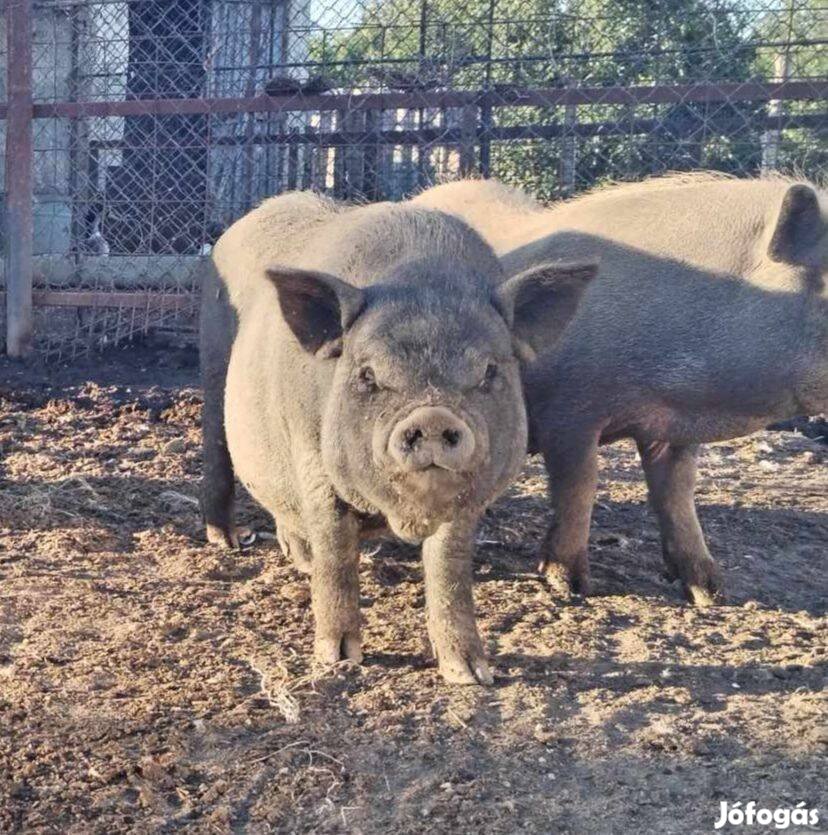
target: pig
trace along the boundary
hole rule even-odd
[[[233,514],[234,476],[274,518],[281,547],[310,578],[315,657],[324,664],[362,660],[358,564],[360,539],[389,532],[409,543],[422,544],[428,633],[442,675],[447,682],[491,684],[492,676],[476,626],[472,593],[472,549],[480,513],[518,476],[526,457],[527,421],[519,371],[525,321],[546,311],[551,321],[561,319],[556,310],[595,275],[594,263],[539,264],[508,277],[493,251],[467,224],[448,214],[404,203],[349,206],[303,191],[270,199],[228,228],[216,244],[203,292],[200,340],[204,392],[202,501],[208,540],[233,547],[239,541]]]
[[[696,456],[700,444],[746,435],[778,420],[825,411],[828,407],[828,195],[812,183],[785,178],[737,179],[703,172],[609,187],[545,209],[522,191],[491,181],[467,181],[436,187],[418,196],[417,204],[454,213],[468,222],[496,249],[507,271],[522,270],[551,258],[599,258],[601,276],[587,288],[566,328],[548,333],[543,322],[528,323],[524,336],[536,355],[524,374],[532,446],[544,453],[555,516],[541,550],[541,567],[556,592],[587,594],[589,586],[588,536],[598,476],[597,446],[627,437],[636,442],[660,531],[667,577],[680,580],[687,599],[705,606],[721,598],[721,574],[709,551],[695,509]]]

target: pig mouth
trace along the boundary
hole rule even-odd
[[[394,480],[411,478],[414,484],[422,480],[446,478],[469,478],[488,460],[489,450],[488,426],[475,415],[467,412],[456,404],[446,405],[436,399],[408,404],[376,427],[372,443],[374,463],[377,467],[394,473]]]
[[[396,506],[385,513],[390,531],[400,539],[410,544],[419,544],[433,534],[443,525],[480,512],[485,505],[474,494],[471,474],[460,475],[441,470],[435,476],[425,472],[418,473],[417,484],[407,477],[395,481],[394,485],[397,496]]]
[[[415,472],[396,472],[390,480],[395,499],[392,507],[387,507],[384,514],[391,532],[400,539],[410,544],[419,544],[435,533],[440,526],[477,511],[480,505],[474,494],[475,473],[457,473],[435,465]]]
[[[377,506],[387,518],[394,535],[407,542],[421,542],[436,531],[439,526],[454,520],[480,506],[480,492],[488,487],[488,477],[484,471],[489,460],[489,437],[485,423],[456,404],[444,406],[434,399],[407,404],[393,414],[387,414],[376,424],[372,441],[373,463],[380,480],[384,482],[383,497],[377,496]]]
[[[401,470],[396,473],[393,479],[394,486],[401,497],[412,500],[417,504],[443,503],[454,499],[461,500],[468,492],[474,477],[474,471],[454,470],[436,463],[432,463],[426,467],[409,471]]]
[[[397,509],[396,516],[398,520],[410,520],[416,528],[423,524],[429,528],[454,519],[469,506],[472,495],[474,474],[453,472],[435,465],[425,469],[407,473],[399,473],[393,481],[394,490],[397,495]]]
[[[437,473],[441,472],[456,473],[463,472],[463,471],[444,464],[432,463],[421,469],[412,472],[429,473]]]

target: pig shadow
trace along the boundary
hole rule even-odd
[[[782,610],[824,614],[828,609],[828,513],[781,508],[734,507],[722,504],[698,504],[698,512],[711,552],[723,570],[726,603],[741,605],[751,600]],[[603,501],[595,508],[590,538],[590,559],[594,597],[633,595],[683,603],[679,585],[665,580],[659,533],[652,513],[646,502]],[[476,583],[525,576],[536,569],[538,548],[551,518],[547,503],[536,496],[515,495],[495,505],[494,512],[486,521],[487,543],[476,547]],[[526,535],[519,534],[522,522],[528,522]],[[491,565],[490,572],[480,572],[480,566]]]
[[[828,514],[784,508],[732,507],[720,504],[699,504],[699,514],[711,551],[723,570],[727,603],[739,605],[752,600],[776,609],[824,614],[828,609]],[[132,474],[104,476],[76,476],[52,482],[33,480],[0,482],[0,503],[4,526],[17,532],[93,528],[107,534],[98,544],[88,543],[86,548],[130,552],[136,549],[135,533],[166,527],[193,542],[206,547],[195,478],[155,479]],[[682,604],[681,589],[665,580],[658,529],[646,502],[608,502],[595,507],[590,549],[594,597],[633,595]],[[475,583],[530,581],[543,585],[536,573],[537,551],[551,514],[544,496],[512,494],[498,502],[483,521],[475,550]],[[386,587],[422,582],[419,547],[393,540],[369,540],[361,548],[375,582]],[[272,532],[272,519],[251,499],[239,490],[236,520],[261,532]],[[265,537],[244,553],[263,553],[279,547]]]
[[[517,682],[535,692],[547,705],[547,714],[556,717],[576,715],[592,692],[604,704],[612,702],[619,706],[600,724],[609,744],[617,746],[639,743],[643,740],[651,750],[671,753],[688,751],[701,756],[719,755],[738,756],[742,750],[742,743],[731,736],[712,733],[706,738],[698,734],[699,720],[694,718],[688,735],[688,715],[694,712],[711,718],[731,711],[730,701],[742,702],[767,695],[783,697],[796,693],[820,694],[828,672],[828,663],[792,669],[781,666],[749,662],[742,665],[726,664],[687,664],[616,661],[608,651],[600,660],[571,662],[562,655],[543,656],[520,653],[499,653],[491,659],[498,669],[519,670],[519,675],[499,675],[497,681],[501,686]],[[638,691],[639,697],[627,698]]]

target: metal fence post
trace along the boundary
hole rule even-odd
[[[765,175],[775,171],[779,164],[779,154],[781,139],[781,129],[785,108],[784,101],[775,99],[768,102],[767,110],[768,122],[773,125],[761,135],[762,154],[761,173]],[[789,54],[787,50],[777,53],[774,60],[774,67],[775,81],[782,82],[787,81],[790,73],[790,65]]]
[[[6,225],[6,281],[7,351],[10,356],[21,357],[31,351],[33,334],[32,288],[33,284],[33,133],[32,129],[33,107],[32,72],[32,0],[8,0],[6,7],[7,45],[7,127],[5,161],[6,199],[5,203]]]
[[[576,182],[577,146],[577,105],[569,104],[564,107],[564,117],[561,147],[560,172],[560,190],[562,196],[568,197],[574,195]]]
[[[462,177],[470,176],[473,172],[475,161],[475,146],[477,135],[478,108],[473,104],[467,104],[462,107],[460,119],[459,171]]]

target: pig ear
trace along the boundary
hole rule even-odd
[[[518,344],[519,351],[525,359],[533,358],[534,354],[555,341],[574,315],[586,286],[594,279],[598,272],[597,261],[566,263],[547,263],[534,266],[510,278],[498,288],[496,304],[510,326]]]
[[[796,264],[802,263],[808,251],[816,245],[823,231],[824,223],[821,214],[818,197],[813,188],[803,184],[791,185],[784,196],[774,231],[769,244],[768,255],[773,261]]]
[[[274,265],[268,268],[266,274],[276,287],[283,316],[291,330],[305,350],[323,357],[336,357],[341,353],[341,340],[345,331],[359,315],[364,304],[364,295],[363,291],[329,274]]]

